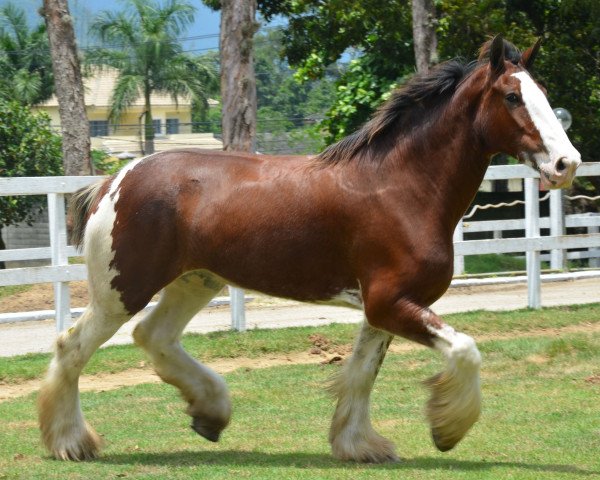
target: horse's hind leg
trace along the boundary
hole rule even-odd
[[[329,389],[337,398],[337,405],[330,429],[329,439],[332,446],[333,455],[342,460],[350,460],[376,463],[397,460],[393,443],[376,433],[371,424],[369,413],[370,395],[373,385],[393,336],[386,332],[373,328],[365,321],[355,344],[352,355],[334,379]]]
[[[60,334],[56,342],[55,354],[46,377],[42,384],[38,397],[39,422],[43,440],[48,449],[56,458],[64,460],[84,460],[93,458],[98,454],[101,444],[100,438],[84,419],[80,407],[78,385],[79,375],[87,362],[96,349],[112,336],[122,324],[128,320],[131,315],[125,314],[106,313],[103,309],[90,303],[83,314],[69,330]]]
[[[134,330],[134,338],[137,344],[143,347],[149,355],[159,376],[166,382],[177,387],[189,405],[187,411],[193,418],[192,428],[199,434],[212,441],[217,441],[221,432],[228,425],[231,414],[231,406],[227,386],[220,375],[191,358],[183,349],[180,343],[180,338],[183,330],[192,317],[218,293],[224,285],[220,279],[205,271],[193,271],[182,276],[166,287],[157,306]]]

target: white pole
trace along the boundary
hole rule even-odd
[[[65,212],[65,198],[63,194],[51,193],[47,195],[48,201],[49,228],[50,232],[51,262],[52,266],[68,265],[66,217]],[[56,317],[56,324],[57,332],[60,332],[71,326],[72,320],[70,310],[70,299],[69,286],[68,282],[54,282],[54,294]]]
[[[589,259],[589,264],[587,265],[591,268],[600,268],[600,249],[596,248],[590,248],[589,251],[590,253],[594,253],[596,256]],[[589,234],[595,234],[600,233],[600,227],[596,226],[587,226],[587,230]]]
[[[534,178],[525,178],[525,216],[526,238],[532,238],[540,237],[539,214],[539,180]],[[528,288],[528,305],[530,308],[537,309],[541,308],[541,291],[540,251],[526,251]]]
[[[550,230],[551,236],[560,236],[565,234],[564,206],[563,197],[563,191],[559,189],[555,190],[552,190],[550,194]],[[551,250],[551,268],[557,270],[566,270],[567,268],[565,250],[559,249]]]
[[[232,329],[238,331],[246,331],[245,306],[245,301],[244,290],[236,287],[229,286],[230,302],[231,307]]]
[[[464,256],[456,255],[454,257],[454,276],[463,275],[465,267],[464,262]],[[458,223],[454,231],[453,238],[453,242],[460,242],[464,240],[464,234],[463,219],[461,218]]]

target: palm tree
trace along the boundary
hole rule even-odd
[[[120,12],[104,11],[96,18],[91,27],[92,31],[97,34],[106,46],[88,51],[87,60],[89,64],[119,69],[119,73],[112,95],[109,119],[112,123],[118,123],[120,117],[141,95],[144,99],[145,109],[145,154],[154,152],[154,131],[152,122],[151,93],[156,92],[171,95],[176,102],[179,97],[190,96],[192,101],[206,104],[209,95],[219,87],[216,73],[200,59],[186,55],[177,39],[193,21],[195,8],[183,0],[169,0],[161,3],[151,0],[127,0],[127,9]]]
[[[0,97],[9,100],[15,100],[27,105],[39,103],[51,97],[54,86],[50,53],[46,28],[42,22],[30,30],[26,17],[25,11],[11,3],[9,3],[0,9],[0,70],[3,74],[0,78]]]

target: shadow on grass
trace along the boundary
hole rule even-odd
[[[149,453],[139,452],[107,455],[96,460],[101,463],[120,465],[134,464],[139,465],[174,466],[193,465],[244,466],[277,467],[286,467],[306,469],[313,468],[330,468],[359,467],[373,469],[398,470],[442,470],[485,471],[494,468],[519,469],[537,472],[558,473],[565,473],[583,476],[600,475],[600,470],[587,470],[571,465],[501,461],[444,459],[437,457],[424,457],[404,458],[400,462],[381,464],[360,464],[337,461],[330,454],[307,453],[272,453],[226,450],[215,452],[198,452],[188,451],[157,453]]]

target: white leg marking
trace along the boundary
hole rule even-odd
[[[40,427],[45,445],[56,458],[64,460],[81,460],[93,458],[98,454],[102,442],[99,437],[85,421],[80,407],[78,385],[78,379],[82,369],[96,349],[109,338],[129,317],[111,316],[107,317],[90,304],[84,313],[68,331],[61,333],[57,340],[55,354],[38,396],[38,407]]]
[[[441,351],[447,359],[447,367],[445,371],[427,380],[426,385],[430,387],[432,394],[428,404],[427,413],[431,426],[433,438],[436,445],[440,450],[445,451],[454,447],[463,437],[469,429],[479,418],[481,406],[481,401],[479,371],[481,363],[481,356],[473,339],[465,334],[456,332],[450,326],[445,326],[441,329],[427,327],[436,338],[434,342],[435,348]]]
[[[199,434],[212,441],[217,441],[220,433],[228,424],[231,416],[231,404],[227,387],[222,377],[215,372],[190,357],[181,346],[180,339],[183,330],[191,318],[215,296],[224,285],[222,281],[208,272],[197,271],[185,274],[164,289],[158,304],[148,316],[138,324],[134,332],[135,341],[147,351],[151,358],[157,372],[162,379],[178,388],[189,405],[187,413],[194,418],[192,426]]]
[[[376,377],[392,337],[390,334],[373,328],[365,321],[353,350],[352,356],[344,365],[330,386],[330,390],[338,399],[336,410],[331,425],[329,438],[334,456],[338,459],[377,463],[397,460],[394,445],[388,440],[376,433],[371,424],[369,412],[370,404],[370,394]]]
[[[129,164],[117,175],[109,190],[100,201],[97,209],[90,217],[85,228],[83,249],[88,269],[90,303],[84,313],[68,331],[61,334],[57,340],[55,354],[38,396],[38,407],[40,426],[44,443],[55,457],[64,460],[82,460],[92,458],[98,454],[101,444],[100,438],[85,421],[80,407],[78,385],[79,374],[96,349],[113,335],[120,326],[130,318],[120,299],[120,294],[111,288],[111,282],[119,272],[110,265],[115,256],[112,247],[112,232],[116,217],[115,205],[119,195],[119,188],[123,178],[144,159]]]

